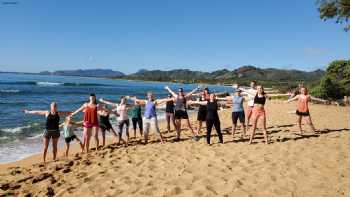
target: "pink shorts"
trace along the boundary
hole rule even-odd
[[[88,122],[84,122],[84,127],[86,128],[90,128],[88,129],[95,127],[99,127],[99,124],[98,123],[94,123],[94,124]]]
[[[258,108],[254,107],[252,111],[253,117],[255,117],[256,118],[261,116],[265,118],[266,116],[265,110],[263,109]]]

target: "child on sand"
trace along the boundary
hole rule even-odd
[[[79,144],[81,148],[81,152],[83,153],[84,152],[84,148],[83,144],[79,138],[75,135],[73,127],[74,126],[82,127],[84,125],[81,123],[77,123],[72,121],[70,116],[67,116],[65,119],[64,123],[61,124],[60,127],[63,127],[64,133],[65,143],[66,145],[65,156],[68,157],[70,145],[70,142],[74,140],[75,139]]]

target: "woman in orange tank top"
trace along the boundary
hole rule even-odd
[[[309,110],[309,102],[312,100],[314,100],[322,102],[326,102],[326,101],[321,99],[315,98],[309,95],[308,92],[307,88],[303,87],[301,88],[300,89],[300,94],[299,94],[292,98],[286,101],[288,103],[292,101],[298,100],[297,102],[297,106],[296,115],[298,116],[297,123],[299,127],[300,133],[302,136],[303,134],[303,132],[301,124],[302,122],[302,120],[304,117],[307,123],[311,128],[314,133],[316,133],[316,130],[312,122]]]
[[[71,114],[71,116],[73,116],[78,113],[80,112],[84,112],[84,119],[83,123],[84,127],[83,138],[83,144],[85,148],[85,151],[87,152],[89,151],[90,141],[92,131],[93,131],[93,135],[95,139],[96,145],[96,149],[98,149],[99,145],[98,133],[99,129],[99,125],[97,112],[102,109],[100,105],[97,102],[95,94],[90,94],[89,101],[88,103],[84,103],[81,107]]]

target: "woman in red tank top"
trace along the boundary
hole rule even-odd
[[[307,88],[303,87],[301,87],[299,91],[300,91],[300,94],[297,95],[290,99],[286,101],[288,103],[292,101],[298,100],[297,103],[297,107],[296,114],[298,117],[297,122],[299,129],[301,135],[303,135],[303,132],[301,124],[302,122],[302,120],[304,117],[307,123],[311,128],[314,133],[316,133],[316,130],[312,122],[311,117],[309,110],[309,102],[312,100],[314,100],[322,102],[327,102],[324,100],[313,97],[308,94],[308,92]]]
[[[84,127],[83,140],[84,138],[83,144],[85,148],[86,153],[87,152],[89,151],[90,141],[92,131],[93,131],[93,135],[95,139],[96,145],[96,150],[99,146],[99,141],[98,137],[99,125],[97,112],[102,109],[101,108],[101,107],[97,102],[95,94],[91,94],[89,98],[89,102],[88,103],[84,103],[81,107],[74,112],[73,112],[71,116],[73,116],[78,113],[80,112],[84,112],[84,119],[83,123]]]

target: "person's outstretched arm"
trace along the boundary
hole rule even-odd
[[[106,99],[100,98],[102,99],[99,99],[100,102],[108,105],[114,106],[118,106],[118,104],[110,101],[104,100]]]
[[[288,101],[284,101],[287,103],[297,100],[299,97],[299,95],[296,95],[296,96],[292,98],[287,100]]]
[[[326,104],[328,101],[320,98],[314,97],[310,95],[310,99],[311,101],[315,101],[322,102]]]
[[[27,114],[31,114],[40,115],[47,116],[49,113],[49,111],[42,111],[38,110],[40,111],[36,110],[24,110],[24,113]]]
[[[138,103],[140,105],[144,105],[142,106],[146,105],[146,102],[148,101],[140,99],[139,99],[135,96],[131,97],[128,98],[133,101]]]
[[[83,104],[81,107],[69,115],[72,117],[78,113],[82,111],[83,111],[86,106],[86,104]]]
[[[189,101],[186,103],[189,105],[197,104],[200,105],[207,105],[208,103],[208,101],[191,101],[193,100]]]
[[[177,94],[170,89],[169,86],[165,86],[165,89],[175,98],[177,98]]]
[[[190,92],[185,95],[186,98],[192,96],[192,94],[193,94],[200,88],[198,87],[197,87]]]
[[[157,105],[161,105],[169,101],[172,101],[174,99],[172,98],[165,98],[163,99],[158,99],[155,101]]]

